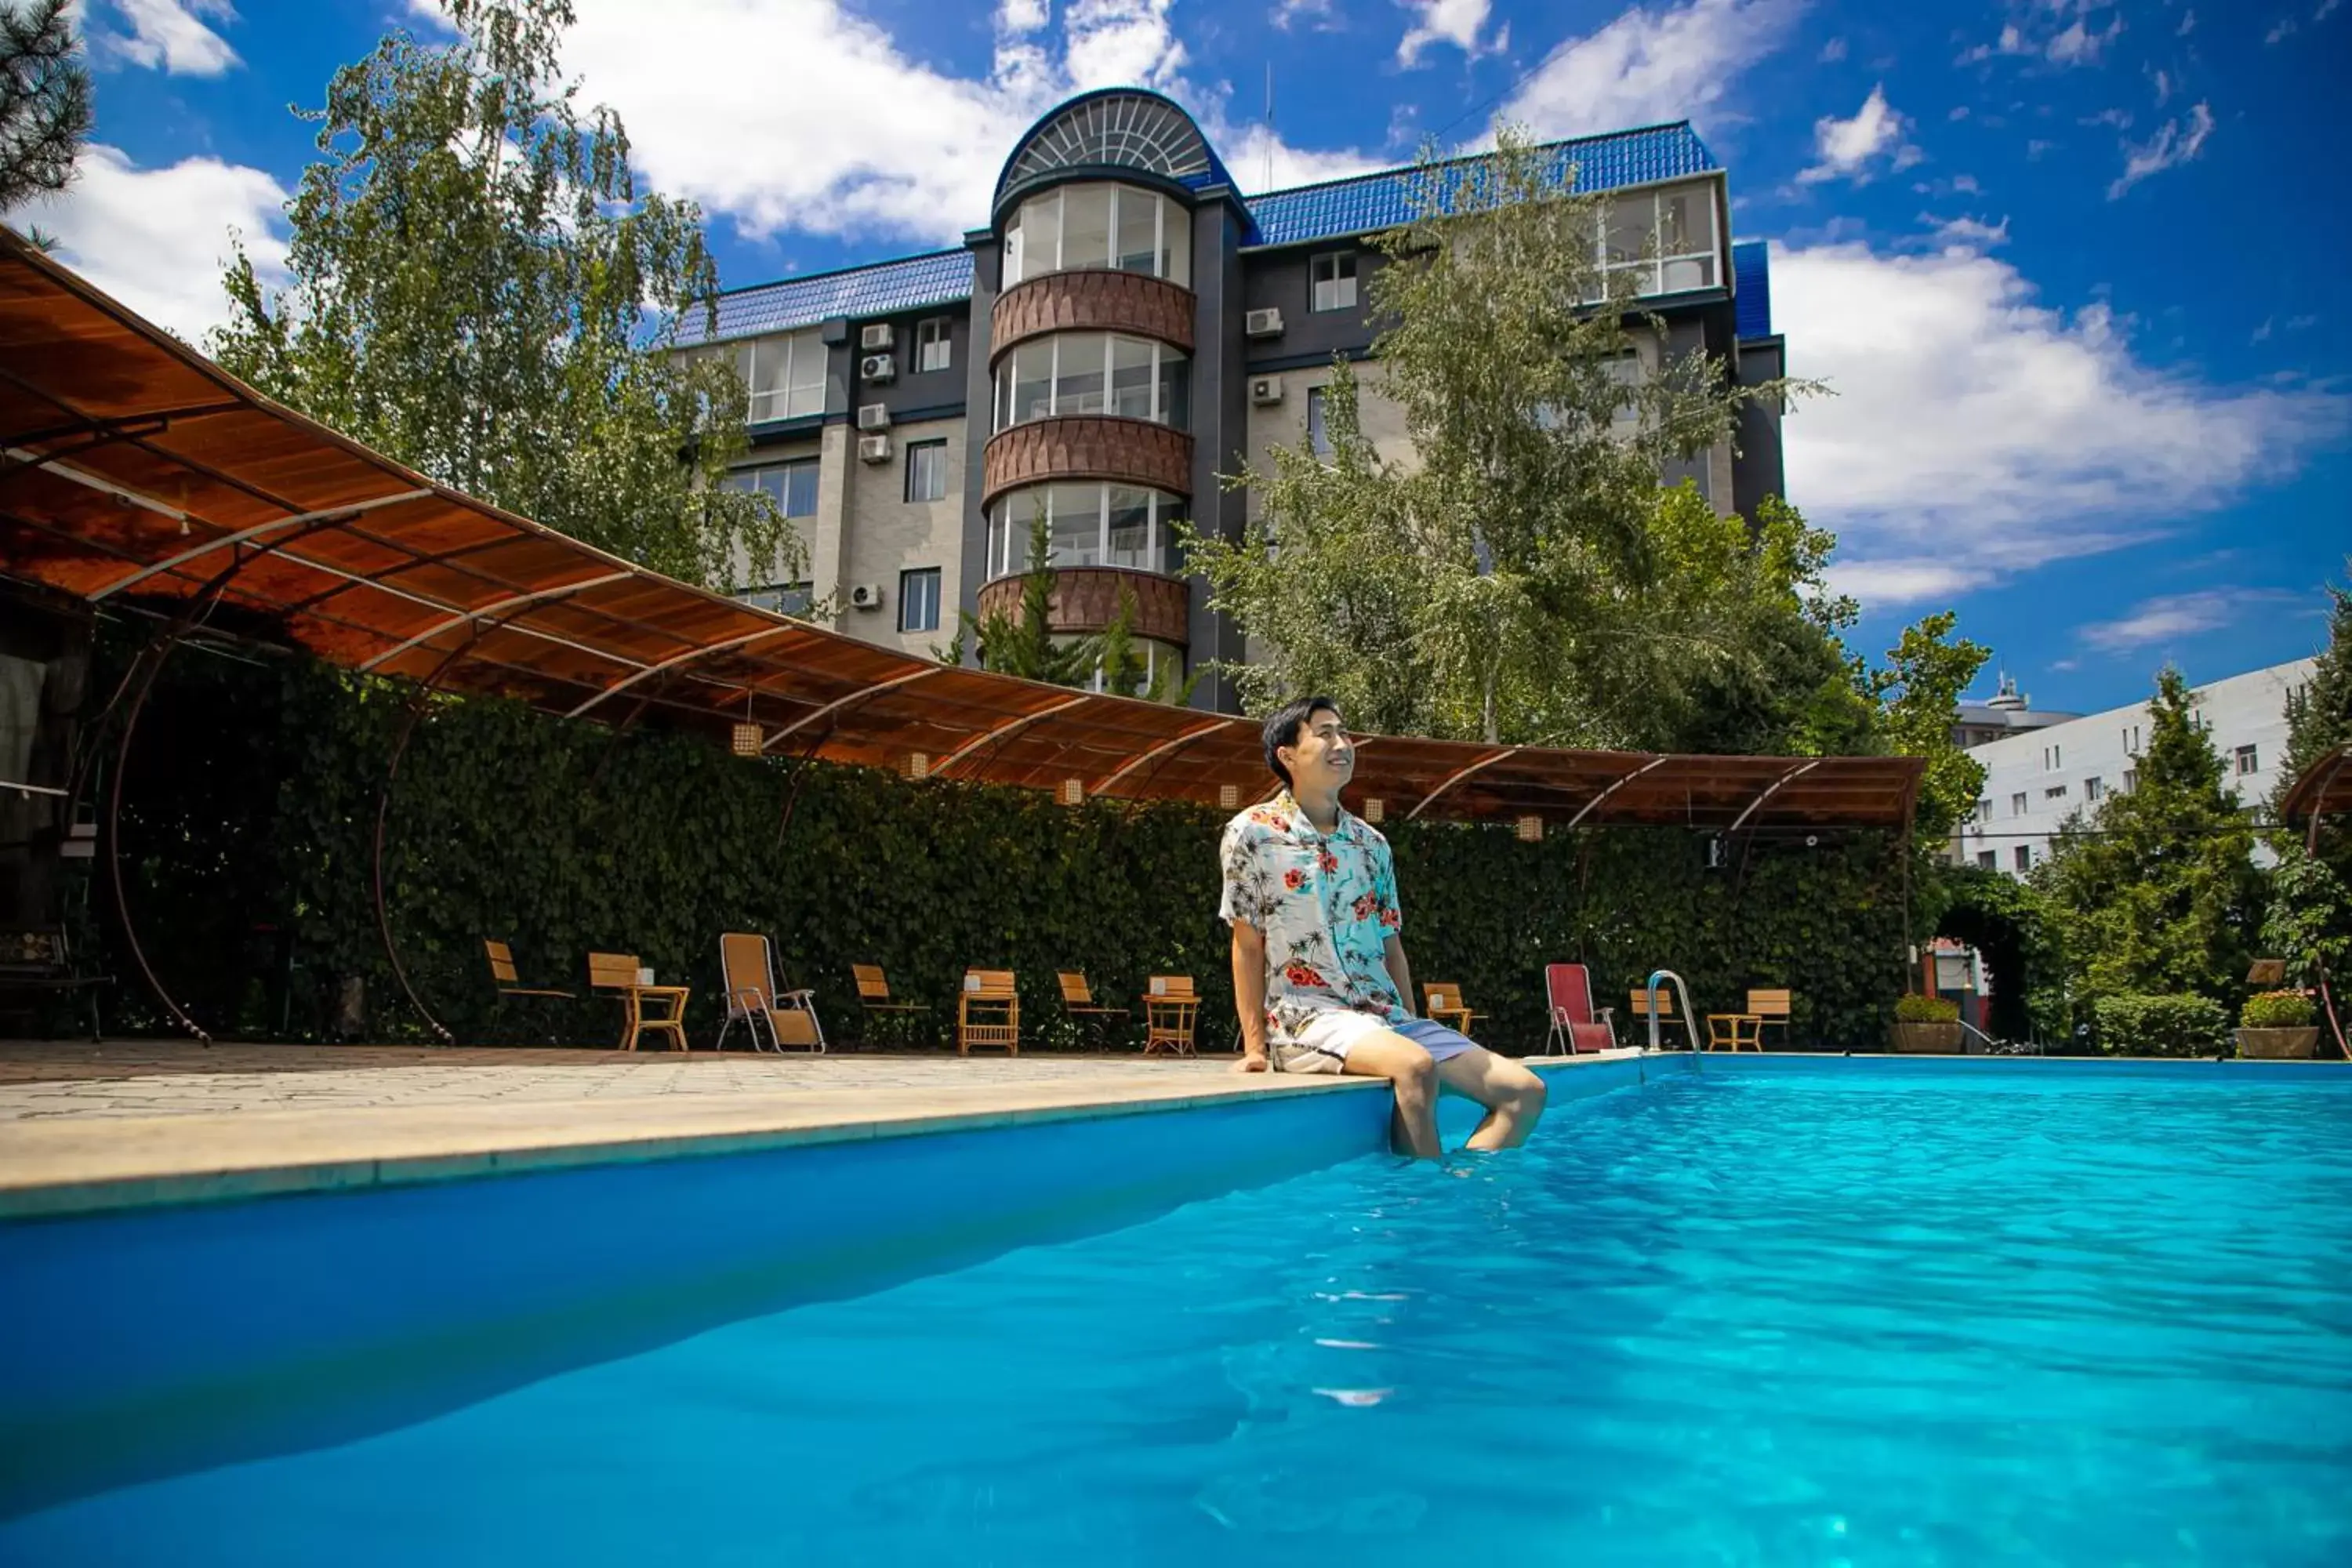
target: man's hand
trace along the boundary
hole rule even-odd
[[[1270,1068],[1268,1057],[1264,1050],[1246,1050],[1233,1069],[1242,1073],[1260,1073],[1268,1071]]]

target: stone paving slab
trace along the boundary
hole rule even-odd
[[[0,1220],[442,1180],[496,1173],[972,1129],[1035,1121],[1139,1113],[1271,1096],[1386,1091],[1376,1080],[1236,1074],[1230,1058],[693,1055],[631,1056],[602,1051],[223,1046],[145,1042],[100,1046],[0,1042]]]

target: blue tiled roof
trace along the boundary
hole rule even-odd
[[[687,345],[803,328],[835,317],[866,318],[970,299],[973,263],[969,250],[956,249],[739,289],[720,296],[717,331],[706,334],[698,313],[681,324],[678,342]],[[1410,217],[1418,168],[1407,166],[1246,198],[1252,247],[1283,246],[1370,233],[1394,226]],[[1721,167],[1685,121],[1559,142],[1545,148],[1553,177],[1564,179],[1572,167],[1575,193],[1585,194],[1713,172]],[[1739,270],[1741,336],[1748,336],[1748,274]]]
[[[1764,241],[1738,241],[1732,245],[1731,257],[1735,295],[1735,317],[1737,335],[1741,341],[1772,336],[1768,247]]]
[[[1411,217],[1418,168],[1408,166],[1247,198],[1256,246],[1282,246],[1373,232],[1395,226]],[[1545,149],[1551,178],[1564,179],[1572,166],[1575,194],[1584,194],[1712,172],[1721,167],[1685,121],[1559,142]]]
[[[682,345],[809,327],[835,317],[865,318],[970,299],[972,286],[971,252],[961,248],[744,289],[721,295],[718,302],[717,330],[706,334],[701,312],[689,312],[678,333]]]

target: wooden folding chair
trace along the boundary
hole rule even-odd
[[[1475,1012],[1467,1005],[1458,985],[1452,983],[1428,983],[1423,985],[1424,999],[1423,1015],[1431,1019],[1448,1026],[1466,1037],[1471,1034],[1474,1021],[1486,1016]]]
[[[592,952],[587,957],[592,989],[617,992],[624,1006],[625,1029],[618,1048],[634,1052],[643,1033],[668,1034],[676,1050],[689,1049],[683,1026],[683,1013],[690,994],[690,987],[651,984],[636,955]]]
[[[1651,994],[1645,987],[1631,990],[1631,1022],[1634,1029],[1637,1045],[1646,1046]],[[1675,1025],[1685,1022],[1676,1015],[1675,994],[1671,990],[1662,987],[1656,992],[1658,1022],[1662,1045]],[[1691,1048],[1697,1049],[1696,1037],[1690,1038]],[[1685,1024],[1686,1035],[1690,1032]]]
[[[1144,1055],[1166,1054],[1188,1058],[1196,1054],[1194,1037],[1200,1002],[1192,977],[1162,975],[1150,977],[1146,996],[1147,1027]]]
[[[728,933],[721,936],[722,979],[726,989],[727,1015],[715,1049],[722,1049],[729,1031],[739,1019],[745,1023],[754,1051],[761,1049],[761,1026],[767,1029],[769,1047],[780,1053],[789,1046],[823,1053],[826,1047],[811,990],[778,991],[770,940],[762,934]]]
[[[1097,1047],[1103,1047],[1108,1029],[1115,1019],[1123,1024],[1130,1016],[1130,1009],[1100,1005],[1095,1000],[1086,975],[1081,972],[1056,972],[1064,1011],[1081,1029],[1089,1033]]]
[[[912,1034],[912,1021],[916,1015],[929,1011],[925,1003],[893,1000],[883,969],[877,965],[857,963],[851,966],[862,1011],[869,1021],[877,1018],[905,1021]]]
[[[509,942],[485,938],[484,945],[494,985],[493,1033],[500,1033],[504,1006],[509,999],[541,1005],[556,1002],[569,1003],[576,1000],[575,993],[557,988],[521,985]],[[550,1045],[556,1043],[558,1036],[551,1026],[547,1038]]]
[[[958,1055],[968,1055],[972,1046],[1003,1047],[1010,1055],[1018,1055],[1019,998],[1013,971],[973,969],[966,971],[959,997],[957,1037]]]
[[[1764,1028],[1776,1026],[1782,1029],[1783,1049],[1787,1049],[1792,1005],[1792,993],[1788,988],[1775,989],[1749,989],[1747,994],[1746,1014],[1756,1021],[1757,1049],[1762,1051],[1761,1036]]]

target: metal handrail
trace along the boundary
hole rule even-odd
[[[1657,1005],[1657,994],[1661,979],[1671,980],[1681,1005],[1682,1016],[1691,1049],[1696,1055],[1700,1049],[1686,989],[1681,977],[1673,971],[1659,969],[1651,973],[1645,984],[1648,1026],[1648,1050],[1663,1050]]]

